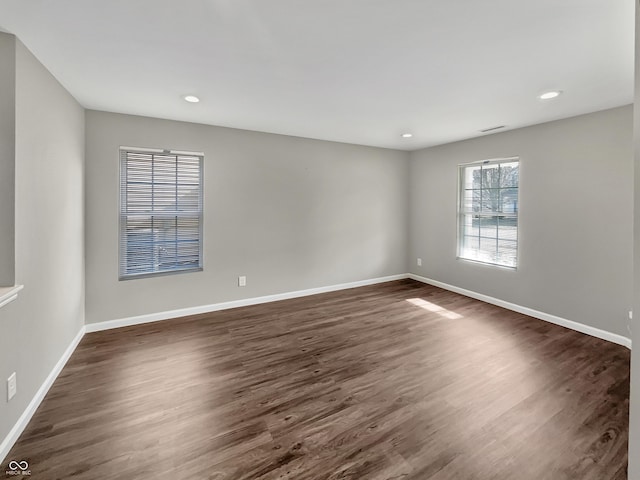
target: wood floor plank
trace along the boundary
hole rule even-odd
[[[623,347],[412,280],[401,281],[89,334],[85,336],[6,460],[28,460],[33,479],[56,480],[174,479],[419,480],[626,480],[629,395],[629,351]]]

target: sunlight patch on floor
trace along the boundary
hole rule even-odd
[[[463,316],[452,311],[446,309],[436,304],[427,301],[420,298],[414,298],[410,299],[407,299],[407,302],[431,312],[432,312],[449,319],[458,319],[463,318]]]

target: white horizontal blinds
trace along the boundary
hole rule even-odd
[[[459,234],[459,257],[502,266],[517,267],[519,162],[518,158],[470,164],[460,166],[460,202],[459,217],[460,221]]]
[[[202,156],[193,154],[179,154],[160,152],[122,150],[121,155],[120,251],[120,278],[160,273],[198,269],[202,268]]]

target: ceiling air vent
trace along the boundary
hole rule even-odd
[[[504,128],[505,128],[505,125],[500,125],[502,126],[496,126],[488,128],[479,131],[482,133],[484,133],[497,130]]]

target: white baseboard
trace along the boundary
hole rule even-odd
[[[140,324],[153,322],[186,316],[194,315],[235,308],[254,305],[330,292],[409,278],[408,273],[389,276],[328,286],[295,291],[278,294],[256,297],[232,301],[186,308],[143,315],[95,323],[86,324],[87,333]]]
[[[82,339],[85,333],[85,327],[83,326],[74,338],[45,380],[38,390],[21,416],[0,445],[0,464],[3,464],[5,458],[26,427],[39,406],[56,379]]]
[[[626,337],[574,321],[536,310],[445,283],[414,274],[407,273],[353,282],[251,298],[173,310],[95,323],[90,323],[85,326],[87,333],[159,321],[186,316],[266,303],[318,294],[409,278],[473,298],[577,331],[621,345],[631,349],[631,339]]]
[[[561,326],[605,340],[624,346],[631,349],[632,345],[631,339],[626,337],[560,317],[542,312],[482,294],[414,274],[408,274],[408,278],[431,285],[498,306]]]

